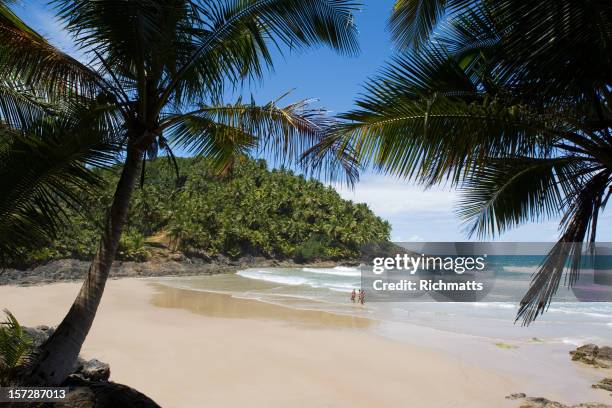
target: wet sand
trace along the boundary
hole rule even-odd
[[[402,406],[425,407],[516,407],[518,402],[505,400],[504,396],[521,390],[515,381],[441,353],[379,337],[366,329],[374,322],[358,317],[340,316],[318,311],[300,311],[247,299],[236,299],[226,295],[194,292],[164,287],[147,280],[124,279],[109,281],[96,321],[82,351],[86,358],[96,358],[110,363],[113,381],[128,384],[150,396],[164,407],[389,407]],[[79,288],[75,282],[33,287],[0,287],[0,306],[10,309],[24,325],[56,324],[67,310]]]
[[[159,307],[183,309],[202,315],[210,317],[227,318],[254,319],[284,322],[293,325],[315,328],[366,328],[376,325],[377,321],[357,316],[345,315],[316,310],[302,310],[280,306],[269,303],[234,297],[228,294],[188,290],[152,283],[157,292],[152,299],[152,304]]]

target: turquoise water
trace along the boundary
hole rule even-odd
[[[559,289],[559,300],[553,301],[546,313],[527,328],[514,321],[518,308],[516,301],[492,301],[488,299],[478,302],[453,303],[428,301],[424,298],[407,302],[368,302],[363,306],[352,303],[349,296],[352,289],[359,289],[361,284],[361,271],[359,267],[347,267],[340,266],[333,268],[252,268],[240,271],[234,275],[221,275],[172,280],[173,285],[192,289],[216,291],[278,304],[311,309],[318,309],[369,317],[388,323],[408,323],[450,332],[493,339],[529,341],[534,338],[553,343],[572,345],[580,345],[587,342],[612,343],[612,302],[578,302],[572,292],[565,288]],[[509,297],[519,298],[528,287],[533,265],[512,263],[504,265],[504,270],[495,278],[496,291],[503,293],[514,293]]]

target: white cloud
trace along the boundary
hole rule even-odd
[[[461,221],[453,212],[459,195],[456,191],[440,188],[423,189],[422,187],[409,182],[379,175],[367,174],[352,190],[345,187],[334,186],[343,198],[362,203],[367,203],[374,213],[390,222],[392,226],[392,240],[405,242],[410,241],[461,241],[478,238],[474,236],[469,238]],[[514,242],[556,241],[559,236],[559,218],[530,223],[508,231],[494,240]],[[598,237],[599,241],[612,241],[612,216],[605,214],[599,219]]]
[[[355,185],[353,190],[346,187],[334,186],[343,198],[362,203],[366,203],[378,216],[387,217],[404,213],[427,212],[444,213],[448,214],[452,213],[453,204],[457,196],[455,192],[438,188],[425,189],[421,186],[414,185],[410,182],[382,176],[375,175],[365,177]]]

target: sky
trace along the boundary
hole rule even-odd
[[[325,48],[316,48],[296,53],[286,54],[275,59],[274,71],[267,74],[261,84],[257,84],[244,92],[253,94],[257,102],[264,103],[275,99],[288,91],[292,91],[285,99],[286,103],[309,98],[316,98],[318,106],[326,108],[333,115],[353,108],[355,99],[362,93],[364,81],[378,73],[394,52],[386,24],[394,0],[365,0],[365,5],[354,15],[359,32],[361,52],[357,57],[340,56]],[[458,194],[452,190],[437,188],[424,191],[422,187],[388,176],[366,172],[361,175],[359,183],[352,189],[336,185],[334,186],[344,198],[359,202],[365,202],[377,214],[392,224],[392,241],[465,241],[477,238],[468,238],[460,221],[454,212]],[[45,2],[23,0],[14,8],[18,15],[57,46],[77,57],[82,57],[75,48],[69,36],[63,31],[60,23],[54,18],[52,9]],[[558,236],[558,218],[529,224],[507,232],[494,240],[523,242],[554,241]],[[612,213],[603,213],[599,220],[598,237],[599,241],[612,241]]]

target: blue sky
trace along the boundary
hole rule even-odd
[[[258,102],[267,102],[293,89],[292,93],[286,98],[287,102],[308,98],[318,98],[319,104],[334,113],[345,111],[351,108],[366,79],[376,74],[394,52],[385,26],[394,0],[365,0],[365,6],[355,15],[360,37],[361,54],[356,57],[342,57],[324,48],[313,49],[280,57],[275,60],[275,68],[262,83],[250,89]],[[393,229],[392,238],[397,241],[463,241],[468,239],[462,231],[461,224],[452,211],[458,195],[451,190],[437,189],[425,191],[418,186],[389,177],[365,172],[356,187],[352,190],[336,186],[342,196],[355,201],[367,203],[377,214],[391,222]],[[75,52],[70,38],[61,30],[61,26],[53,16],[52,10],[41,1],[29,1],[23,0],[15,7],[15,11],[28,23],[65,51]],[[547,220],[543,222],[526,225],[502,235],[499,239],[505,241],[551,241],[556,240],[558,220]],[[608,213],[600,217],[598,237],[602,241],[612,241],[612,214]]]

